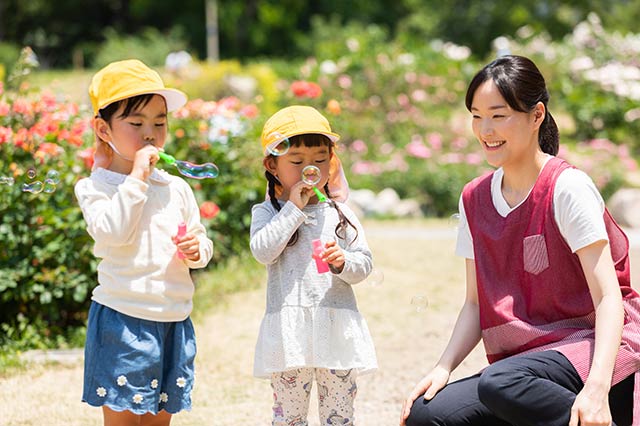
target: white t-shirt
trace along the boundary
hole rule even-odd
[[[556,181],[553,200],[555,220],[562,235],[571,249],[573,253],[580,249],[600,240],[609,240],[603,218],[605,203],[592,180],[588,175],[577,169],[570,168],[563,171]],[[461,196],[459,202],[459,209],[460,219],[458,227],[458,235],[455,252],[459,256],[470,259],[474,259],[473,242]],[[501,188],[504,173],[502,168],[498,168],[492,176],[491,187],[493,206],[502,217],[506,217],[526,200],[530,193],[517,205],[512,208],[507,203],[503,196]]]

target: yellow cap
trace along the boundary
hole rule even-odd
[[[114,102],[144,94],[157,94],[165,97],[168,112],[176,110],[186,103],[187,97],[184,93],[176,89],[166,88],[159,74],[138,60],[130,59],[111,63],[99,71],[93,77],[89,89],[89,94],[94,112],[97,116],[99,110]]]
[[[339,140],[339,135],[332,132],[328,120],[313,107],[297,105],[293,105],[280,110],[268,119],[263,128],[261,139],[264,155],[268,154],[271,148],[273,148],[285,139],[294,136],[304,134],[321,134],[327,136],[331,141],[335,142]]]

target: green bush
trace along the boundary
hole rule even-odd
[[[205,101],[198,99],[189,102],[186,107],[177,112],[169,122],[173,141],[166,146],[167,151],[179,159],[186,159],[194,163],[212,162],[217,165],[220,174],[216,179],[189,180],[200,203],[213,202],[219,207],[219,214],[208,220],[206,214],[202,214],[209,236],[214,242],[214,258],[211,264],[215,264],[247,250],[252,205],[264,198],[264,179],[261,175],[262,167],[261,149],[258,142],[260,129],[253,124],[259,110],[253,105],[244,105],[238,98],[230,97],[216,101]],[[178,169],[166,167],[167,171],[179,175]]]
[[[79,148],[87,142],[89,125],[86,113],[72,103],[58,103],[51,94],[30,94],[22,92],[8,92],[0,95],[0,174],[0,233],[3,239],[0,252],[0,347],[9,344],[28,347],[54,345],[59,337],[73,334],[73,328],[82,325],[90,291],[95,281],[96,263],[91,252],[91,241],[85,229],[80,210],[75,203],[72,187],[80,174],[86,173],[82,159],[77,156]],[[38,193],[22,191],[25,185],[33,188],[38,185],[45,189]]]
[[[10,43],[4,42],[0,42],[0,81],[3,81],[9,71],[11,70],[18,59],[20,54],[20,48],[16,45]]]
[[[135,58],[140,60],[149,66],[154,67],[164,66],[167,55],[172,52],[184,49],[185,45],[181,32],[176,29],[168,34],[164,34],[154,28],[149,27],[142,30],[139,34],[134,36],[122,35],[114,29],[108,28],[105,30],[106,40],[98,50],[93,61],[93,68],[101,68],[114,61]]]
[[[80,341],[92,290],[96,283],[97,260],[92,253],[93,242],[88,233],[73,192],[75,181],[90,174],[93,151],[93,135],[90,127],[91,111],[47,92],[27,91],[27,85],[19,83],[17,89],[4,91],[0,85],[0,233],[3,239],[0,249],[0,347],[10,352],[36,347],[52,347]],[[251,205],[264,197],[264,180],[259,175],[261,156],[253,123],[258,114],[257,106],[244,104],[236,98],[226,98],[216,102],[193,101],[170,119],[172,143],[167,144],[167,152],[181,159],[196,163],[215,162],[221,173],[216,179],[200,180],[188,179],[201,206],[203,221],[215,246],[215,256],[209,267],[214,268],[237,254],[247,252]],[[170,172],[178,174],[174,166],[161,165]],[[23,65],[26,72],[31,66]]]
[[[255,103],[259,105],[262,112],[269,114],[274,112],[281,95],[278,85],[278,76],[267,63],[260,63],[242,64],[235,60],[226,60],[215,63],[194,61],[172,72],[166,71],[163,77],[166,84],[172,87],[178,87],[188,95],[190,99],[218,100],[227,97],[237,97],[245,103]]]
[[[341,135],[340,153],[352,187],[379,191],[386,187],[394,188],[399,195],[417,198],[426,214],[442,216],[456,211],[459,194],[465,182],[489,169],[470,128],[470,115],[463,105],[468,81],[486,62],[476,62],[466,47],[436,40],[418,44],[410,37],[399,33],[394,41],[380,28],[355,24],[340,29],[335,21],[314,21],[312,36],[313,56],[298,65],[277,63],[277,71],[285,80],[281,105],[304,103],[317,107],[327,116],[335,131]],[[622,72],[628,68],[615,67],[620,73],[597,78],[607,71],[606,62],[614,57],[622,64],[632,64],[640,49],[637,37],[607,34],[592,17],[561,43],[552,43],[542,34],[531,35],[525,28],[510,46],[512,53],[531,56],[540,67],[548,82],[552,98],[551,109],[561,128],[561,155],[589,173],[606,197],[625,184],[628,174],[638,169],[632,153],[639,154],[640,110],[636,105],[640,94],[640,78],[630,79]],[[319,85],[317,90],[306,92],[297,90],[300,81]],[[593,57],[584,72],[578,68],[576,59]]]

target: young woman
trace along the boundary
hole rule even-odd
[[[497,170],[465,185],[460,202],[461,221],[456,252],[466,258],[466,298],[446,349],[433,369],[415,387],[403,405],[400,424],[409,426],[422,425],[631,425],[634,402],[634,375],[640,368],[640,298],[630,286],[628,240],[604,207],[604,202],[590,178],[557,157],[559,134],[548,108],[549,97],[543,76],[533,62],[521,56],[503,56],[484,67],[471,81],[466,97],[466,106],[472,114],[472,127],[489,164]],[[490,366],[473,376],[447,384],[451,373],[482,339]]]

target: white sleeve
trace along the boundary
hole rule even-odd
[[[461,194],[459,201],[459,216],[458,231],[455,252],[456,255],[469,259],[474,259],[473,242],[469,226],[464,208],[464,205]]]
[[[115,246],[120,246],[129,244],[133,238],[142,214],[147,198],[148,184],[135,178],[127,176],[123,183],[119,185],[116,193],[110,198],[105,192],[96,189],[93,182],[90,178],[80,179],[73,188],[87,226],[87,230],[95,242]]]
[[[582,171],[575,169],[567,169],[561,173],[556,182],[554,193],[554,215],[560,232],[571,249],[573,253],[580,249],[600,240],[608,240],[606,229],[603,217],[605,205],[602,197],[590,177]]]

